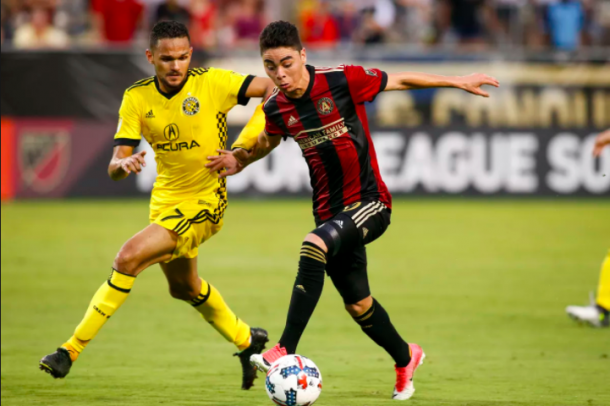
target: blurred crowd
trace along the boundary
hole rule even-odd
[[[610,46],[610,0],[297,0],[2,0],[2,43],[21,49],[63,48],[77,46],[131,46],[145,44],[148,31],[156,21],[177,20],[189,26],[194,46],[198,48],[217,49],[255,48],[258,35],[272,16],[277,16],[279,6],[283,18],[298,22],[304,40],[309,48],[334,48],[339,46],[389,44],[429,47],[440,45],[479,49],[515,47],[534,49],[552,48],[572,51],[584,46]]]

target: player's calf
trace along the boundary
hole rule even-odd
[[[373,304],[373,298],[370,296],[360,301],[355,304],[345,305],[346,310],[352,317],[356,319],[361,316],[365,314],[368,310],[372,308]]]
[[[200,295],[201,291],[201,284],[198,286],[194,286],[190,284],[174,284],[169,285],[169,291],[172,298],[183,301],[190,302],[194,301]]]
[[[301,249],[298,272],[294,286],[285,329],[280,341],[281,346],[285,348],[289,354],[295,353],[301,337],[314,311],[321,296],[323,290],[325,275],[325,269],[327,261],[327,255],[323,248],[313,243],[306,240],[303,244]]]
[[[403,368],[409,365],[411,358],[411,352],[408,344],[402,338],[392,323],[386,310],[374,298],[369,298],[372,302],[371,307],[365,312],[353,319],[358,323],[365,334],[381,347],[393,358],[396,363],[397,367]]]

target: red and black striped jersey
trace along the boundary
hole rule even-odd
[[[377,69],[368,69],[358,66],[340,66],[336,68],[318,68],[307,65],[311,80],[305,94],[299,99],[290,98],[276,89],[263,105],[266,118],[266,133],[270,136],[292,137],[300,146],[309,168],[313,191],[314,213],[317,221],[324,221],[343,211],[345,207],[358,201],[379,200],[391,209],[391,196],[381,177],[374,147],[371,137],[364,103],[373,101],[377,94],[385,90],[388,78],[386,73]]]

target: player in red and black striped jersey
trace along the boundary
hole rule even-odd
[[[294,353],[321,295],[326,271],[344,300],[346,309],[367,335],[395,360],[397,376],[394,399],[407,400],[414,394],[413,375],[425,356],[421,348],[415,344],[409,345],[401,338],[381,304],[371,296],[367,272],[366,245],[378,239],[389,227],[391,214],[391,196],[381,177],[365,111],[365,103],[373,101],[379,92],[434,87],[456,87],[481,96],[490,96],[480,87],[484,85],[499,86],[498,82],[489,76],[477,74],[464,77],[448,77],[418,73],[389,74],[377,69],[368,69],[358,66],[340,66],[336,68],[316,68],[306,64],[307,57],[296,28],[292,24],[280,21],[266,27],[260,38],[261,53],[267,74],[278,87],[264,104],[266,128],[251,151],[221,151],[220,157],[209,157],[212,162],[207,166],[214,170],[226,169],[222,176],[228,176],[240,172],[247,165],[267,155],[285,138],[292,138],[298,143],[309,166],[313,190],[314,214],[318,227],[307,236],[302,246],[298,273],[293,292],[285,330],[277,346],[264,354],[252,357],[253,364],[265,371],[280,357]]]
[[[365,69],[359,66],[340,66],[336,68],[317,68],[306,64],[306,68],[310,81],[301,98],[294,98],[278,89],[264,104],[267,136],[290,136],[298,143],[308,164],[314,193],[314,215],[317,222],[323,222],[342,212],[345,207],[361,201],[378,201],[391,209],[391,196],[381,177],[368,126],[364,102],[372,102],[380,92],[386,89],[389,75],[377,69]]]

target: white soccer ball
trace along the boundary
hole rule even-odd
[[[267,374],[266,381],[266,390],[269,397],[276,404],[282,406],[310,406],[314,404],[320,396],[322,389],[322,377],[319,369],[310,359],[297,355],[290,355],[280,359],[274,363]]]

